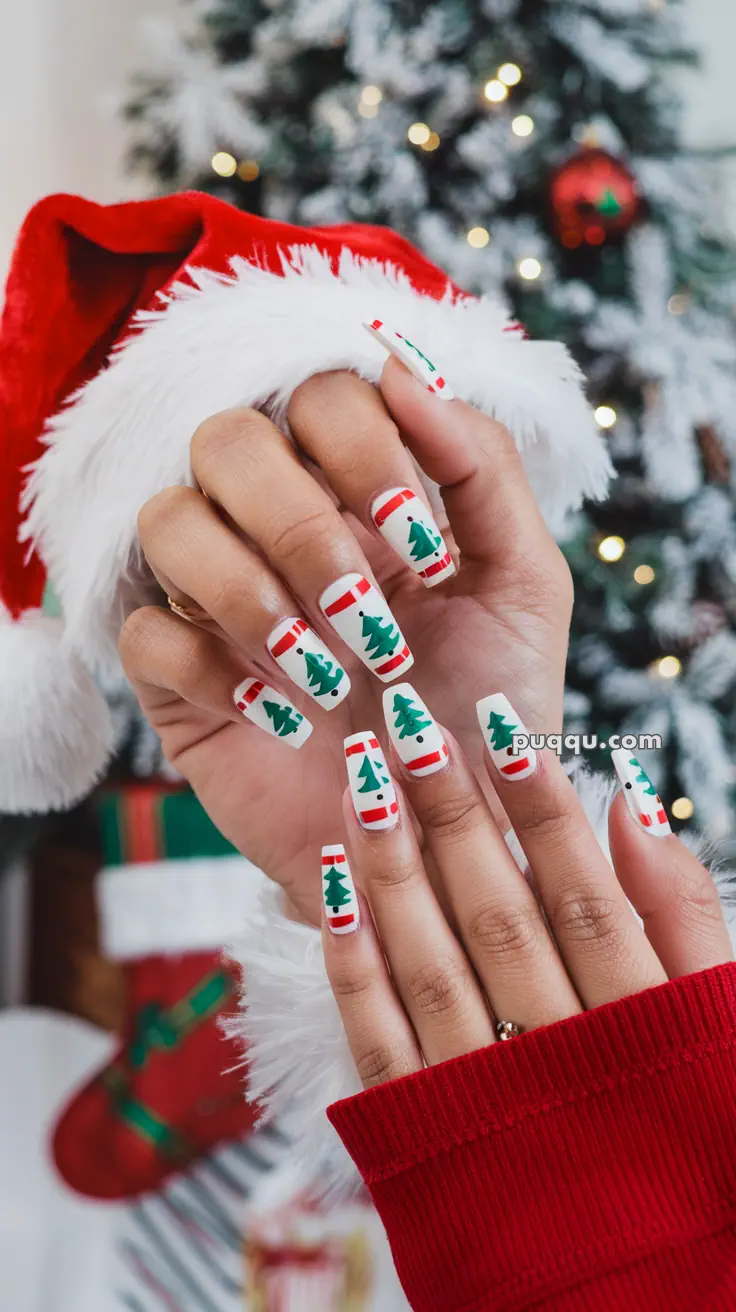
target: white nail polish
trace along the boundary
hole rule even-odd
[[[267,640],[266,646],[272,657],[293,682],[327,710],[334,708],[342,702],[350,690],[350,679],[332,653],[302,618],[292,618],[281,621],[274,629]]]
[[[312,733],[312,724],[281,694],[257,678],[250,678],[239,684],[232,695],[237,708],[244,716],[272,736],[276,737],[297,749],[301,748]]]
[[[637,823],[645,832],[658,836],[667,836],[672,832],[664,806],[654,787],[637,758],[629,751],[622,749],[616,749],[611,751],[611,758],[620,782],[629,809]]]
[[[413,776],[418,778],[434,774],[448,764],[449,754],[443,735],[425,704],[408,682],[385,689],[383,696],[383,705],[386,725],[394,747],[400,759]]]
[[[476,708],[480,725],[491,760],[501,775],[511,780],[522,780],[530,776],[536,768],[536,752],[529,746],[515,751],[513,740],[514,736],[528,735],[526,729],[506,697],[499,693],[487,697],[477,702]]]
[[[362,827],[368,830],[385,830],[393,828],[398,822],[398,804],[395,791],[384,756],[377,739],[370,731],[351,735],[345,739],[344,746],[351,795],[357,817]]]
[[[360,922],[359,905],[352,876],[344,847],[337,844],[322,847],[321,856],[321,870],[323,885],[323,895],[328,928],[333,934],[343,935],[357,931]]]
[[[410,668],[413,663],[413,656],[383,596],[367,579],[357,573],[351,573],[339,579],[325,590],[319,601],[322,612],[340,637],[372,672],[384,682],[390,682]]]
[[[401,334],[397,332],[380,319],[364,323],[364,327],[380,341],[382,345],[405,365],[416,379],[431,392],[447,400],[453,399],[455,394],[444,377],[429,358],[425,356],[415,344]]]
[[[374,524],[400,557],[423,581],[426,587],[433,587],[455,573],[455,566],[432,514],[415,492],[407,488],[395,487],[381,494],[373,501],[370,512]]]

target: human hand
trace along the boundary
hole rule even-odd
[[[326,966],[358,1071],[366,1088],[476,1050],[520,1031],[535,1029],[659,984],[730,961],[733,955],[718,896],[709,873],[670,830],[661,802],[636,759],[621,749],[613,757],[623,788],[611,808],[609,827],[613,869],[607,862],[560,761],[549,751],[525,753],[527,764],[499,744],[498,726],[520,723],[504,698],[493,696],[478,703],[480,723],[491,742],[489,773],[528,860],[538,898],[514,861],[462,752],[448,734],[449,764],[427,778],[414,778],[393,755],[393,766],[405,789],[399,800],[399,824],[383,833],[369,832],[359,825],[348,793],[343,807],[352,869],[361,893],[356,895],[343,847],[326,847],[323,859],[323,938]],[[409,817],[409,805],[419,821],[440,882],[428,877]],[[511,764],[521,767],[506,777],[498,771]],[[424,733],[443,733],[437,724]]]
[[[572,593],[567,566],[541,518],[513,441],[503,427],[461,402],[434,396],[391,358],[385,368],[379,392],[350,373],[314,376],[294,392],[287,416],[299,453],[262,414],[246,410],[217,415],[199,428],[192,441],[192,466],[201,491],[177,486],[157,495],[140,511],[139,530],[143,552],[164,591],[196,617],[194,623],[153,605],[131,613],[120,636],[121,658],[145,712],[161,738],[166,756],[188,779],[211,818],[235,846],[282,885],[301,915],[318,924],[320,899],[313,875],[324,835],[340,824],[344,736],[375,721],[383,685],[341,640],[318,606],[324,591],[350,573],[376,581],[390,608],[378,637],[394,619],[415,656],[415,684],[453,731],[472,765],[481,772],[481,754],[471,706],[488,684],[507,687],[535,732],[559,729]],[[372,525],[369,512],[377,495],[402,486],[424,496],[410,452],[427,475],[441,486],[449,523],[440,525],[458,572],[429,591]],[[332,651],[352,685],[346,698],[347,677],[313,701],[287,679],[264,645],[279,621],[301,615]],[[287,697],[295,711],[271,710],[287,737],[270,737],[233,707],[233,690],[254,676]],[[307,714],[315,728],[303,752],[292,752],[287,742],[303,739]]]

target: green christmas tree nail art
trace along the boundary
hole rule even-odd
[[[356,931],[359,925],[359,906],[351,873],[344,849],[341,844],[322,847],[323,895],[327,925],[332,933],[341,935]]]
[[[306,692],[325,709],[331,709],[342,702],[350,690],[350,680],[332,653],[303,619],[293,617],[282,621],[274,628],[267,641],[267,649],[280,667],[299,688]]]
[[[383,697],[384,714],[388,731],[398,756],[410,773],[418,778],[433,774],[445,767],[449,761],[449,752],[441,731],[428,708],[410,684],[404,683],[385,691]]]
[[[494,694],[479,701],[476,706],[479,721],[492,762],[501,775],[510,780],[523,780],[532,774],[536,768],[536,752],[530,747],[515,749],[515,739],[528,734],[506,697],[502,694]]]
[[[306,742],[312,731],[312,726],[307,718],[295,709],[283,695],[259,679],[249,678],[239,685],[233,695],[234,702],[243,715],[271,735],[285,741],[292,747],[299,748]]]
[[[398,629],[390,621],[383,623],[379,617],[364,613],[362,625],[362,635],[366,640],[366,651],[371,657],[376,658],[393,654],[399,638]]]
[[[672,832],[663,803],[650,779],[638,759],[623,749],[614,749],[611,754],[611,759],[621,784],[627,805],[638,826],[647,832],[656,836],[665,837]]]
[[[393,699],[394,727],[399,731],[399,738],[402,739],[408,736],[416,736],[423,730],[431,727],[432,722],[426,715],[415,699],[402,694],[394,690]]]
[[[380,777],[373,765],[367,754],[358,773],[358,778],[363,781],[360,788],[357,791],[361,793],[373,792],[378,790],[389,781],[386,776]]]
[[[306,666],[309,686],[316,696],[322,696],[336,689],[344,677],[344,671],[334,662],[326,659],[315,653],[307,652],[304,657]]]
[[[287,706],[269,701],[264,701],[263,705],[267,715],[271,721],[278,736],[285,737],[292,733],[296,733],[303,718],[300,713]]]
[[[369,731],[352,735],[345,739],[344,747],[350,790],[355,812],[362,827],[371,830],[384,830],[394,827],[398,820],[398,805],[395,788],[391,779],[377,738]]]
[[[488,725],[488,732],[490,736],[490,745],[494,750],[503,751],[513,746],[513,735],[519,731],[517,724],[507,722],[506,717],[492,711]]]
[[[376,497],[371,507],[371,516],[376,527],[405,563],[417,573],[427,587],[432,587],[450,577],[456,570],[442,536],[429,509],[411,488],[392,488]]]

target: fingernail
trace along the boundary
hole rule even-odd
[[[648,833],[658,836],[666,836],[672,832],[664,806],[653,785],[637,758],[623,749],[616,749],[611,751],[611,758],[622,787],[628,808],[638,825]]]
[[[431,392],[447,400],[453,399],[455,394],[444,377],[435,366],[414,343],[391,328],[383,320],[375,319],[370,322],[365,322],[363,326],[392,354],[400,360],[409,370],[413,376]]]
[[[515,736],[527,735],[527,730],[506,697],[501,693],[491,695],[477,702],[476,708],[480,725],[491,760],[501,775],[512,780],[521,780],[530,776],[536,769],[536,753],[530,746],[516,751],[513,742]]]
[[[383,708],[388,731],[397,754],[408,770],[417,778],[433,774],[445,767],[449,760],[449,752],[442,733],[424,702],[409,683],[402,683],[385,690],[383,696]]]
[[[368,580],[357,573],[351,573],[339,579],[325,590],[319,601],[321,610],[339,636],[374,674],[384,682],[390,682],[413,665],[413,656],[383,596]]]
[[[371,506],[371,516],[376,527],[405,563],[422,578],[426,587],[433,587],[455,573],[455,566],[432,514],[416,494],[408,488],[395,487],[376,497]]]
[[[301,748],[312,733],[313,725],[281,694],[257,678],[250,678],[239,684],[233,694],[233,699],[238,710],[248,719],[271,735],[283,740],[296,749]]]
[[[323,894],[327,924],[332,934],[341,935],[351,933],[358,929],[360,921],[358,901],[352,876],[344,847],[336,844],[322,847],[321,866],[323,885]]]
[[[398,823],[398,804],[395,791],[384,756],[377,739],[370,731],[351,735],[345,739],[344,746],[351,795],[357,818],[362,827],[367,830],[389,830]]]
[[[303,619],[293,617],[284,620],[275,627],[267,640],[266,646],[272,657],[293,682],[327,710],[332,709],[342,702],[350,690],[350,681],[348,675],[340,666],[336,658]]]

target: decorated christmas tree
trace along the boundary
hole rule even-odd
[[[503,716],[495,712],[491,712],[488,729],[492,736],[491,743],[494,750],[502,750],[512,747],[514,730],[519,726],[508,724]]]
[[[409,532],[409,542],[412,548],[411,557],[415,560],[421,560],[436,552],[441,543],[441,538],[437,535],[430,532],[422,523],[414,521]]]
[[[304,657],[308,673],[308,683],[318,696],[330,692],[337,688],[343,677],[343,670],[335,663],[315,653],[307,652]]]
[[[332,865],[325,875],[325,888],[324,893],[326,905],[334,909],[347,904],[350,900],[350,894],[343,884],[345,874]]]
[[[280,737],[285,737],[292,733],[296,732],[303,718],[301,714],[293,711],[290,707],[273,702],[264,700],[263,706],[276,731]]]
[[[368,654],[375,658],[388,654],[392,654],[398,639],[398,632],[395,626],[390,621],[382,622],[380,618],[366,614],[363,618],[362,629],[362,636],[367,639],[366,649]]]
[[[383,782],[388,782],[385,779],[382,781],[367,754],[358,773],[358,777],[363,781],[357,792],[364,793],[376,791],[381,788]]]
[[[183,5],[178,21],[151,28],[156,73],[136,85],[128,112],[133,124],[133,158],[165,190],[192,185],[215,192],[241,207],[306,224],[361,220],[389,224],[414,241],[470,291],[503,293],[531,336],[564,338],[586,372],[598,422],[608,433],[618,480],[606,505],[587,508],[560,531],[575,578],[577,597],[568,674],[567,728],[608,735],[611,731],[660,733],[665,749],[646,763],[678,821],[689,819],[718,840],[733,834],[736,727],[736,534],[732,467],[736,444],[736,342],[732,322],[736,261],[715,220],[711,165],[684,150],[679,128],[678,79],[692,56],[681,41],[678,0],[337,0],[202,0]]]
[[[392,708],[395,719],[395,727],[400,730],[399,737],[414,736],[420,734],[422,730],[431,727],[431,723],[422,710],[409,698],[398,693],[394,695]]]

